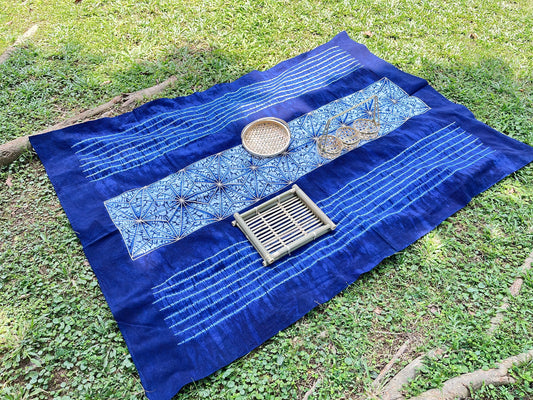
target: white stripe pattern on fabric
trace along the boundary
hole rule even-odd
[[[384,136],[412,117],[426,112],[429,108],[420,99],[409,95],[388,79],[384,78],[361,90],[324,106],[289,122],[291,133],[291,143],[287,151],[276,157],[265,159],[256,159],[240,145],[198,161],[177,172],[147,186],[125,192],[104,202],[112,220],[120,231],[132,260],[140,257],[158,248],[175,242],[207,224],[219,221],[277,191],[289,185],[300,177],[331,161],[320,156],[317,151],[315,141],[329,117],[371,96],[377,96],[380,107],[384,112],[380,120],[380,135]],[[364,115],[367,110],[363,107],[349,115],[354,119],[360,114]]]
[[[194,271],[199,265],[209,262],[217,257],[219,254],[227,252],[230,248],[237,248],[236,252],[233,253],[224,258],[219,259],[212,264],[210,264],[210,269],[213,268],[224,261],[230,256],[238,253],[241,249],[243,248],[239,246],[246,244],[244,243],[249,243],[247,239],[234,244],[227,248],[223,249],[211,256],[183,270],[181,270],[177,273],[173,275],[163,282],[153,287],[152,291],[156,294],[164,290],[167,290],[178,284],[182,283],[195,277],[199,272],[191,276],[187,276],[186,274],[190,271]],[[182,275],[186,276],[182,280],[172,284],[170,286],[166,286],[169,282]],[[164,286],[161,290],[155,290],[163,286]]]
[[[372,195],[370,191],[385,187],[380,185],[384,178],[378,180],[374,180],[374,175],[369,175],[380,167],[376,167],[370,172],[365,175],[350,182],[335,193],[317,203],[320,206],[328,210],[328,214],[330,214],[336,209],[339,204],[339,200],[343,198],[348,193],[353,193],[365,183],[371,180],[373,180],[371,185],[365,190],[369,193],[354,204],[360,203]],[[175,287],[194,279],[201,273],[205,274],[219,264],[228,259],[237,255],[245,249],[241,248],[218,260],[217,262],[206,269],[202,269],[198,272],[189,278],[185,277],[180,281],[166,286],[162,289],[153,292],[154,294],[158,294],[165,290],[169,290]],[[433,144],[439,140],[447,137],[454,132],[456,132],[458,128],[456,128],[437,138],[416,149],[410,156],[413,157],[418,153],[428,146]],[[388,189],[384,194],[391,191],[410,177],[420,169],[420,167],[397,184],[392,188]],[[430,158],[424,160],[424,162],[434,159],[452,148],[449,146]],[[386,174],[393,169],[397,167],[399,163],[388,166],[381,174]],[[453,137],[439,144],[433,148],[438,148],[450,142],[454,138]],[[413,158],[409,163],[404,164],[404,168],[420,159],[421,158]],[[354,200],[354,194],[341,202],[345,203]],[[433,136],[438,132],[442,131],[442,129],[429,136],[416,142],[415,145],[421,141]],[[162,296],[153,304],[160,302],[170,296]],[[201,281],[195,283],[197,284],[207,280],[214,275],[210,274]],[[171,296],[182,296],[184,292],[174,292]],[[465,137],[453,145],[458,144],[471,138]],[[430,166],[438,165],[441,162],[440,158]],[[353,184],[366,177],[367,179],[355,185]],[[179,303],[187,298],[180,297]],[[349,186],[351,186],[349,192],[344,190]],[[335,202],[333,208],[328,208],[333,202]],[[461,150],[468,145],[468,144],[458,149],[457,151]],[[407,149],[395,157],[395,158],[407,151]],[[179,302],[169,304],[169,306],[173,306]],[[403,176],[404,172],[397,176],[399,177]],[[226,278],[233,278],[232,274]],[[194,293],[198,294],[199,293],[196,289]],[[202,263],[198,263],[194,265],[197,266]],[[161,309],[162,310],[168,308],[168,306]],[[216,274],[219,274],[223,271],[220,271]],[[338,216],[337,212],[334,216]],[[234,263],[229,265],[231,266],[235,264]]]
[[[212,328],[234,315],[248,306],[252,303],[260,299],[273,290],[288,281],[303,273],[325,257],[329,257],[338,252],[342,247],[335,248],[325,256],[312,261],[300,270],[265,290],[265,291],[223,317],[210,324],[208,328]],[[432,189],[454,174],[474,164],[495,151],[486,150],[481,153],[481,157],[472,156],[475,160],[453,171],[434,185],[433,184]],[[349,237],[351,241],[358,238],[373,226],[380,222],[385,218],[397,214],[417,200],[425,193],[424,193],[408,203],[397,211],[384,216],[370,225],[361,232],[354,236]],[[190,330],[195,328],[207,320],[213,319],[216,315],[221,313],[235,304],[232,303],[210,315],[195,324],[175,333],[178,337]],[[179,344],[182,344],[194,339],[203,333],[207,332],[207,328],[201,328],[197,333],[181,341]],[[264,288],[264,284],[275,279],[273,278],[267,282],[263,282],[262,285],[251,292],[246,293],[245,296],[256,291],[260,288]],[[307,260],[310,256],[314,255],[321,250],[316,248],[315,252],[307,256],[304,260]],[[353,233],[350,231],[343,235],[343,239],[349,233]],[[176,322],[171,328],[180,323]],[[298,264],[302,264],[300,261]]]
[[[191,280],[201,273],[207,273],[226,260],[230,257],[239,253],[242,249],[241,245],[249,242],[244,240],[221,250],[208,258],[201,261],[171,276],[161,283],[152,288],[153,293],[157,295],[161,292],[172,289],[174,287]],[[337,201],[336,197],[339,192],[344,193],[345,190],[356,182],[362,181],[357,185],[352,187],[352,190],[359,188],[361,184],[372,180],[372,174],[379,169],[384,168],[380,173],[384,174],[391,171],[399,165],[399,162],[392,163],[398,158],[407,153],[414,148],[417,149],[409,156],[413,156],[423,149],[435,143],[442,138],[447,137],[450,133],[458,129],[458,127],[442,136],[438,136],[434,138],[437,134],[450,127],[455,124],[452,123],[418,140],[412,145],[391,159],[382,164],[378,165],[366,174],[347,183],[341,189],[316,203],[321,206],[328,206],[328,200],[333,201]],[[213,263],[210,262],[221,254],[229,252],[231,253]],[[171,283],[170,282],[175,280],[178,276],[184,276],[180,281]],[[199,267],[199,271],[190,276],[186,273],[193,272]],[[208,264],[207,268],[200,267],[203,264]],[[427,142],[421,147],[417,146],[423,142]],[[232,252],[232,248],[238,248]],[[345,195],[341,194],[340,199]]]
[[[211,102],[161,114],[160,116],[151,118],[140,125],[114,134],[85,139],[73,145],[80,160],[82,168],[89,178],[97,180],[143,164],[189,142],[216,132],[232,123],[271,106],[299,96],[310,91],[326,86],[359,69],[361,65],[342,49],[335,47],[309,57],[276,77],[251,84],[224,95]]]
[[[392,190],[396,188],[405,182],[409,178],[418,172],[421,168],[420,167],[412,171],[405,171],[398,175],[398,177],[401,177],[409,172],[412,172],[404,178],[393,186],[372,200],[373,201],[384,195],[388,193],[394,193],[382,202],[383,203],[402,192],[394,191]],[[363,206],[355,210],[350,210],[349,216],[372,204],[372,202],[364,203],[364,201],[368,199],[372,195],[371,191],[376,189],[376,187],[383,188],[383,186],[379,186],[380,181],[376,181],[369,187],[365,190],[369,193],[364,197],[359,199],[354,203],[352,205],[363,203]],[[423,166],[425,167],[432,166],[430,172],[435,169],[437,169],[442,161],[442,159],[437,159],[436,161],[428,165]],[[444,149],[438,154],[430,158],[424,160],[424,162],[435,159],[438,155],[442,154],[446,151],[451,149],[452,146],[447,147],[449,148]],[[471,142],[455,150],[451,155],[455,155],[469,145],[473,143],[473,140]],[[190,296],[186,298],[180,297],[179,301],[175,303],[169,304],[170,307],[176,304],[189,298]],[[355,193],[349,198],[344,201],[353,201],[356,197]],[[472,148],[467,152],[462,155],[464,155],[469,153],[477,149],[481,145],[479,145],[474,148]],[[330,213],[336,208],[336,203],[333,209],[324,208]],[[237,254],[239,252],[235,252],[224,258],[226,259]],[[235,272],[226,278],[233,278],[233,275],[237,274],[240,270]],[[199,291],[195,288],[195,295],[205,290]],[[181,296],[183,295],[183,292],[177,292],[176,295]],[[462,140],[455,144],[461,143],[468,138],[463,138]],[[235,262],[229,266],[225,269],[232,269],[228,267],[237,264]],[[206,281],[211,277],[209,276],[201,281]],[[163,296],[160,300],[164,298],[168,298],[170,296]],[[375,208],[370,211],[371,212],[379,206],[379,203]],[[216,275],[223,273],[220,270]],[[333,216],[336,217],[340,213],[338,213]],[[161,309],[162,310],[168,308],[168,306]],[[179,313],[181,313],[182,311],[181,307]],[[184,279],[180,284],[185,282]],[[317,203],[322,205],[322,202]],[[366,215],[370,212],[367,213],[361,215]],[[407,166],[412,163],[411,161]],[[352,191],[353,194],[356,191]],[[328,207],[326,205],[322,207]],[[244,257],[248,259],[248,256]],[[196,282],[197,284],[201,282]]]
[[[338,252],[346,245],[383,220],[400,212],[458,172],[489,156],[493,151],[483,146],[479,140],[474,138],[455,126],[449,125],[421,139],[390,160],[378,166],[363,176],[353,180],[331,195],[317,202],[328,214],[338,208],[340,198],[343,202],[356,201],[351,204],[350,212],[342,214],[339,224],[345,226],[352,223],[352,227],[339,235],[333,236],[332,243],[328,243],[329,254]],[[268,269],[254,279],[248,279],[256,270],[255,266],[245,275],[236,279],[240,272],[253,265],[253,260],[224,278],[219,289],[207,296],[199,297],[194,302],[184,301],[188,306],[178,306],[183,300],[179,297],[188,292],[189,288],[162,296],[158,296],[164,289],[155,294],[165,305],[161,310],[166,314],[166,310],[173,307],[178,310],[168,315],[165,319],[173,321],[170,326],[177,336],[182,337],[190,330],[197,328],[250,295],[262,289],[263,293],[255,297],[219,320],[215,321],[208,326],[213,327],[238,312],[251,303],[259,299],[285,282],[300,274],[325,257],[312,259],[321,249],[320,242],[316,242],[307,248],[303,256],[291,266],[289,258],[275,267],[278,272],[267,280],[261,281],[261,285],[249,292],[244,292],[245,288],[273,271]],[[360,198],[356,189],[365,185],[373,177],[377,175],[387,176],[396,171],[392,185],[381,185],[382,189],[389,187],[377,196],[366,202],[370,194]],[[175,331],[177,326],[197,316],[236,293],[241,293],[235,301],[220,308],[203,319],[183,329]],[[419,181],[429,185],[436,179],[439,181],[413,199],[409,197],[419,192]],[[238,283],[238,288],[217,299],[216,295],[224,291],[224,287],[231,286]],[[392,204],[362,221],[357,220],[370,214],[387,203]],[[271,287],[267,285],[288,272],[288,277]],[[182,343],[193,339],[207,329],[199,328],[198,332],[192,336],[184,338]],[[375,180],[366,191],[370,192],[383,181],[383,177],[379,180]],[[198,296],[215,287],[216,282],[197,292]],[[421,172],[413,182],[403,185],[409,178]],[[417,155],[433,143],[438,143],[424,154]],[[422,164],[415,167],[409,167],[416,161],[423,159]],[[357,212],[373,206],[364,215]],[[307,266],[292,274],[288,270],[296,270],[303,265]],[[167,302],[172,296],[180,299],[174,302]],[[223,259],[228,259],[238,252],[234,251]],[[200,308],[197,305],[207,301],[207,305]],[[353,205],[362,204],[364,205],[354,210]],[[187,301],[194,297],[194,293],[186,297]],[[226,270],[237,264],[238,258]],[[340,210],[334,215],[338,216],[344,212]],[[194,307],[195,312],[185,312]],[[187,283],[184,278],[180,283]],[[403,186],[399,191],[395,188]],[[439,134],[446,129],[445,134]],[[351,195],[346,198],[346,192]],[[401,204],[407,199],[407,204]],[[356,233],[363,226],[363,230]],[[430,154],[439,149],[435,154]],[[413,189],[407,189],[414,185]]]
[[[262,103],[262,105],[250,111],[246,114],[231,117],[228,115],[219,120],[218,125],[211,120],[207,120],[194,131],[207,132],[203,133],[193,134],[189,136],[180,136],[177,141],[169,143],[166,137],[162,139],[165,145],[161,147],[160,142],[156,142],[152,145],[143,148],[147,141],[134,145],[141,148],[136,154],[125,157],[121,157],[112,164],[108,162],[98,164],[87,169],[83,164],[82,168],[86,174],[94,169],[98,169],[97,171],[87,175],[88,178],[92,178],[101,173],[101,177],[93,180],[98,180],[136,167],[142,165],[159,157],[166,153],[200,138],[204,137],[217,132],[214,128],[222,129],[234,122],[248,117],[275,104]],[[306,88],[308,92],[328,85],[359,68],[354,68],[338,79],[329,81],[325,84],[322,82]],[[295,95],[280,96],[276,98],[277,103],[293,99],[304,93],[300,93]],[[111,173],[103,174],[106,171],[112,170],[118,165],[120,169]],[[158,137],[148,139],[152,141],[159,139]],[[173,128],[169,128],[161,133],[165,133]],[[99,168],[103,165],[108,165],[104,168]],[[143,162],[136,163],[139,159]],[[204,129],[207,125],[208,129]]]
[[[301,68],[307,65],[306,62],[319,58],[332,50],[341,50],[339,47],[335,46],[310,57],[295,66],[290,68],[279,75],[267,80],[252,83],[248,85],[240,87],[235,91],[226,93],[208,103],[201,104],[188,107],[184,110],[168,111],[148,119],[142,123],[143,125],[164,116],[163,120],[170,119],[176,114],[187,113],[186,115],[194,116],[195,114],[206,111],[206,109],[214,107],[225,102],[233,101],[240,97],[245,96],[245,91],[253,88],[268,89],[272,83],[277,84],[277,81],[291,72],[297,71]],[[134,131],[137,126],[135,126],[126,130],[109,135],[104,135],[96,137],[84,139],[76,143],[73,147],[75,147],[86,142],[90,142],[94,139],[101,139],[115,136],[118,137],[122,137],[126,132]],[[145,125],[143,129],[147,129],[156,125],[160,120],[150,125]],[[138,130],[126,136],[133,137],[137,136]]]
[[[214,112],[210,114],[205,113],[196,115],[176,126],[175,125],[163,130],[160,128],[151,131],[149,137],[136,137],[126,143],[122,144],[110,143],[107,150],[100,153],[97,156],[85,157],[88,153],[84,153],[84,162],[81,164],[86,172],[94,170],[102,157],[110,153],[113,158],[130,150],[131,145],[139,146],[143,146],[151,141],[158,139],[166,139],[168,133],[187,123],[187,136],[186,138],[188,142],[207,135],[202,133],[206,131],[215,132],[222,129],[231,123],[239,119],[244,118],[256,112],[260,111],[280,102],[297,97],[290,94],[277,95],[272,98],[268,98],[269,93],[263,93],[255,97],[261,96],[265,98],[254,99],[255,101],[245,105],[248,106],[254,105],[257,107],[248,109],[248,113],[243,115],[243,104],[234,103],[222,110],[221,116]],[[329,71],[325,66],[312,71],[319,74],[309,78],[295,80],[293,84],[284,89],[297,88],[305,88],[309,91],[319,87],[317,83],[317,78],[325,77]],[[342,67],[360,66],[359,65],[350,60],[339,64]],[[307,87],[302,85],[313,81],[314,84]],[[153,149],[157,146],[153,145],[147,147],[148,151]],[[89,164],[95,164],[95,166],[88,167]],[[91,152],[99,151],[100,147]],[[163,127],[171,125],[173,121]],[[154,135],[157,131],[158,135]]]

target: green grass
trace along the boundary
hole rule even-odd
[[[374,53],[406,71],[425,78],[446,97],[468,107],[482,121],[512,137],[533,145],[533,7],[528,0],[494,2],[481,0],[451,2],[433,1],[236,1],[188,2],[116,0],[49,1],[29,0],[18,2],[0,0],[0,53],[34,23],[39,23],[37,34],[0,67],[0,142],[35,132],[120,94],[148,87],[175,74],[179,82],[163,96],[174,97],[204,90],[217,83],[231,81],[254,69],[263,70],[329,40],[336,32],[346,29],[352,38],[367,45]],[[428,363],[422,375],[406,388],[408,394],[418,393],[460,373],[493,366],[495,362],[533,347],[533,272],[527,276],[520,296],[512,299],[501,326],[491,338],[485,332],[527,255],[533,250],[533,166],[526,167],[474,199],[471,204],[405,250],[389,258],[329,302],[319,307],[254,351],[203,380],[184,387],[177,399],[300,398],[320,378],[313,398],[366,398],[372,381],[407,337],[416,347],[404,356],[403,364],[435,346],[447,346],[448,352],[440,360]],[[13,399],[140,399],[144,397],[134,366],[89,265],[38,159],[29,153],[0,173],[0,398]],[[513,369],[517,384],[503,388],[484,387],[473,399],[532,398],[533,364]]]

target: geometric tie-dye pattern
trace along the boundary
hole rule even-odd
[[[291,257],[278,261],[273,268],[262,268],[260,257],[246,240],[231,245],[213,256],[174,274],[152,289],[156,299],[154,303],[163,314],[168,326],[181,344],[193,340],[209,331],[243,309],[267,296],[271,291],[311,269],[325,257],[320,250],[325,248],[329,249],[327,257],[342,252],[344,248],[380,223],[394,220],[394,216],[465,169],[494,157],[494,151],[455,124],[451,124],[424,137],[397,155],[366,174],[348,182],[336,192],[316,203],[338,224],[339,229],[306,246],[298,257]]]
[[[287,150],[278,156],[270,158],[257,158],[252,156],[240,145],[198,161],[148,186],[128,191],[105,202],[108,213],[120,232],[131,258],[135,259],[163,246],[176,242],[205,225],[221,220],[286,187],[302,176],[331,161],[320,156],[316,149],[316,139],[321,134],[328,119],[374,95],[378,97],[380,122],[380,136],[386,135],[414,116],[424,113],[430,108],[417,97],[409,95],[386,77],[362,90],[335,101],[289,122],[291,133],[291,142]],[[348,124],[371,113],[372,103],[367,101],[358,108],[343,115],[341,123]],[[330,128],[333,132],[338,126],[331,124]]]

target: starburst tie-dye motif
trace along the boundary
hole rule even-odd
[[[380,112],[380,136],[386,135],[411,118],[428,110],[427,105],[419,99],[408,94],[388,79],[384,78],[356,93],[334,101],[289,123],[292,139],[289,148],[277,157],[260,159],[251,155],[240,145],[201,160],[151,185],[129,191],[105,202],[110,216],[122,235],[131,257],[137,258],[162,246],[173,243],[207,224],[219,221],[288,186],[302,176],[332,161],[319,155],[315,143],[329,118],[374,95],[378,97]],[[349,125],[356,119],[371,113],[372,104],[365,102],[361,107],[343,115],[339,122]],[[334,130],[338,127],[331,124],[330,129]]]

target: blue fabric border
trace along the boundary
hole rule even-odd
[[[104,294],[129,348],[149,399],[170,399],[185,384],[202,378],[247,353],[307,313],[319,303],[327,301],[387,257],[409,245],[469,202],[471,198],[533,160],[533,149],[496,131],[480,122],[464,107],[450,102],[428,85],[426,81],[401,71],[370,53],[365,46],[354,42],[343,31],[327,43],[309,52],[283,62],[265,72],[253,71],[232,83],[216,85],[207,91],[180,98],[156,100],[118,117],[97,120],[30,138],[31,143],[41,159],[71,223],[78,235]],[[397,221],[404,233],[401,237],[393,234],[396,227],[382,226],[369,232],[357,253],[345,259],[350,261],[340,269],[338,259],[325,259],[321,266],[325,275],[310,275],[290,283],[259,306],[255,305],[237,315],[233,323],[240,333],[232,337],[221,331],[180,347],[153,302],[152,287],[181,266],[191,265],[242,239],[240,232],[229,225],[229,220],[200,229],[183,240],[134,261],[130,259],[121,237],[107,214],[103,202],[129,189],[152,183],[201,158],[238,144],[242,127],[254,118],[270,115],[289,120],[362,88],[383,77],[389,78],[411,95],[416,95],[431,107],[430,111],[407,122],[400,128],[387,136],[333,160],[328,168],[317,169],[299,180],[298,184],[316,200],[326,197],[335,184],[318,186],[317,182],[330,182],[330,170],[343,171],[348,175],[362,174],[416,140],[431,127],[436,128],[454,122],[499,153],[499,159],[478,167],[459,180],[451,180],[411,209]],[[227,128],[216,137],[203,138],[160,159],[131,171],[123,176],[118,175],[96,182],[88,181],[83,175],[72,146],[77,140],[135,124],[145,116],[186,105],[197,104],[256,80],[268,79],[312,54],[332,46],[339,46],[361,61],[365,68],[364,74],[355,73],[319,91],[305,95],[292,102],[273,107]],[[322,281],[320,287],[306,288],[306,283],[315,279]]]

